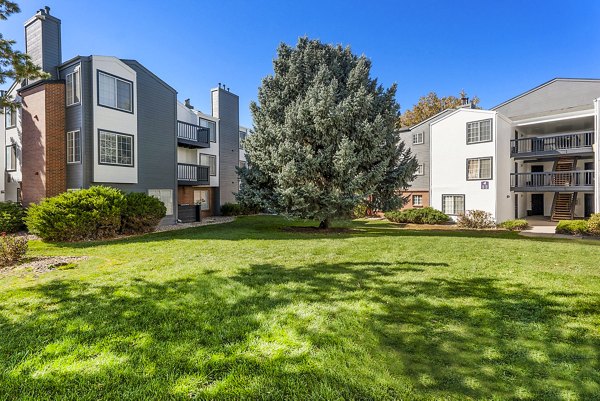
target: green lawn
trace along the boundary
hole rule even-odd
[[[90,257],[72,269],[36,274],[23,272],[0,276],[0,399],[352,399],[546,399],[583,400],[600,399],[600,242],[521,238],[514,233],[406,231],[384,222],[345,222],[356,230],[348,233],[317,234],[282,231],[281,226],[307,224],[274,217],[247,217],[232,223],[102,243],[52,245],[36,242],[30,244],[30,255],[86,255]]]

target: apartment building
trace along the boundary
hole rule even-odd
[[[468,210],[486,210],[497,222],[529,216],[544,216],[555,221],[560,220],[586,217],[600,210],[600,185],[597,178],[600,161],[597,147],[599,132],[600,79],[570,79],[556,78],[517,96],[489,110],[462,108],[445,112],[423,123],[429,128],[429,145],[428,154],[430,167],[428,188],[431,206],[448,214],[454,218]],[[418,145],[410,145],[418,153]]]
[[[107,185],[127,191],[145,192],[160,199],[167,207],[167,215],[161,224],[172,224],[179,220],[179,212],[188,221],[190,211],[184,207],[199,205],[200,210],[192,219],[219,213],[221,203],[234,201],[234,193],[239,189],[235,167],[240,164],[239,135],[239,98],[221,85],[211,91],[212,110],[209,116],[177,101],[177,91],[137,61],[108,56],[77,56],[63,62],[61,48],[61,21],[50,13],[47,6],[25,22],[25,39],[26,51],[35,63],[50,75],[50,79],[16,82],[9,88],[8,95],[21,101],[22,107],[15,111],[5,110],[0,136],[5,141],[5,152],[0,152],[5,179],[0,184],[0,201],[19,201],[26,205],[68,190],[75,190],[96,185]]]

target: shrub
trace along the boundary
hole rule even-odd
[[[126,234],[137,234],[146,233],[154,231],[162,219],[166,214],[166,208],[162,201],[152,196],[138,192],[133,192],[125,195],[125,199],[121,213],[121,225],[120,232]]]
[[[0,237],[0,266],[10,266],[20,261],[26,253],[28,248],[28,241],[26,237],[21,236],[7,235],[4,232]]]
[[[600,213],[595,213],[597,214],[592,214],[587,222],[588,228],[588,233],[592,235],[600,236]]]
[[[401,223],[426,224],[443,224],[448,222],[449,218],[447,215],[431,207],[426,207],[424,208],[418,208],[408,209],[401,211],[394,211],[385,213],[385,217],[392,222]]]
[[[102,186],[96,186],[86,189],[63,193],[55,197],[43,199],[38,205],[34,204],[30,206],[27,213],[26,222],[29,231],[48,241],[72,241],[98,239],[113,237],[118,233],[121,227],[121,213],[125,200],[124,194],[120,190]]]
[[[237,216],[242,214],[242,208],[240,204],[234,203],[226,203],[221,206],[221,214],[224,216]]]
[[[580,235],[588,233],[588,222],[585,220],[564,220],[559,222],[554,232],[561,234]]]
[[[352,214],[352,218],[363,218],[367,216],[367,212],[368,210],[367,205],[363,202],[360,203],[354,207]]]
[[[527,220],[518,219],[516,220],[511,220],[505,221],[499,224],[499,227],[506,229],[510,231],[521,231],[527,229],[529,226]]]
[[[22,206],[16,203],[8,201],[9,202],[0,202],[0,232],[10,233],[14,233],[24,229],[24,223],[25,211]]]
[[[459,227],[466,228],[478,229],[491,228],[496,226],[491,214],[485,211],[481,210],[469,210],[463,215],[459,216],[457,223]]]

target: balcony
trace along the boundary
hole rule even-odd
[[[588,156],[593,154],[592,146],[594,143],[594,132],[575,133],[538,137],[533,137],[511,140],[511,157],[518,158],[570,155],[575,155]]]
[[[543,172],[537,173],[511,173],[511,190],[518,192],[594,192],[594,170],[580,170],[578,171]]]
[[[210,181],[209,170],[209,166],[201,166],[192,164],[188,164],[178,163],[177,167],[177,171],[178,185],[190,186],[201,185],[209,185]]]
[[[210,129],[205,127],[201,127],[198,125],[188,123],[181,121],[177,121],[177,135],[178,145],[181,146],[191,148],[210,148]]]

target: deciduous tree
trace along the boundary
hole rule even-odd
[[[420,98],[417,104],[416,104],[410,109],[401,114],[398,123],[402,127],[410,127],[419,123],[446,109],[458,107],[462,105],[462,99],[467,97],[465,92],[462,90],[458,97],[452,96],[439,97],[435,92],[431,92],[427,95]],[[476,96],[470,101],[476,108],[480,101],[480,99]]]

